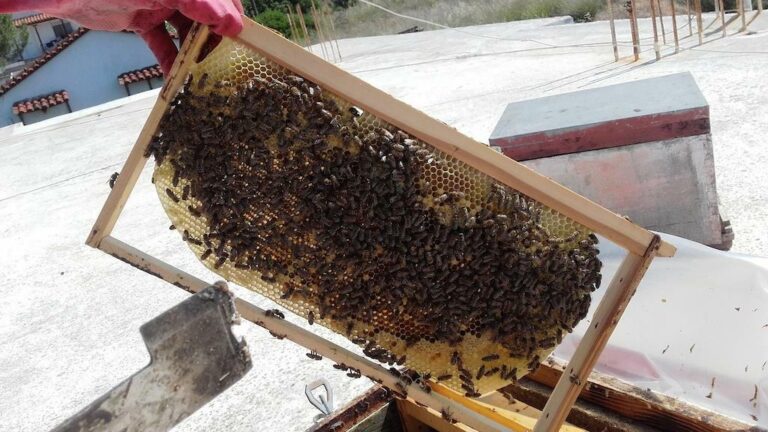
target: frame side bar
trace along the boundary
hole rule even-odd
[[[338,363],[342,363],[360,370],[362,374],[378,382],[391,389],[397,389],[398,379],[382,366],[294,324],[286,320],[268,316],[265,310],[241,298],[235,297],[235,303],[238,313],[245,319],[295,343],[313,351]],[[134,247],[111,236],[102,239],[99,249],[141,270],[190,292],[195,293],[211,285],[204,281],[154,257],[149,255]],[[455,419],[478,431],[507,431],[514,423],[515,429],[522,426],[510,419],[504,419],[504,424],[500,424],[496,421],[435,392],[427,393],[414,383],[406,386],[408,398],[428,406],[438,411],[448,409],[453,415]]]
[[[86,241],[87,246],[97,247],[104,238],[110,235],[147,160],[144,154],[172,98],[185,81],[187,73],[192,63],[197,57],[207,39],[209,28],[195,24],[190,30],[188,36],[184,42],[165,83],[136,142],[131,151]]]
[[[308,78],[365,110],[429,143],[439,150],[451,155],[503,183],[597,232],[635,254],[642,255],[654,234],[515,161],[468,137],[448,126],[341,69],[302,49],[297,45],[244,17],[244,27],[236,40],[276,62]],[[662,241],[658,256],[674,256],[675,247]]]
[[[659,235],[655,235],[642,256],[630,253],[625,257],[613,278],[591,320],[590,325],[554,389],[543,410],[542,415],[536,425],[534,432],[554,431],[558,429],[564,422],[571,408],[585,385],[592,370],[636,289],[656,254],[660,243]]]

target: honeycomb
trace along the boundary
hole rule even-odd
[[[585,227],[375,117],[253,51],[226,38],[201,62],[193,66],[189,77],[164,116],[147,152],[157,159],[153,180],[165,211],[183,239],[204,265],[224,278],[266,296],[294,313],[343,335],[362,347],[366,355],[388,365],[404,366],[472,398],[507,385],[533,369],[587,313],[592,293],[601,283],[596,237]]]

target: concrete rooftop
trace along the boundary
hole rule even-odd
[[[35,125],[0,129],[0,276],[5,281],[0,291],[0,430],[34,431],[51,428],[148,362],[138,330],[140,325],[185,298],[185,293],[83,244],[108,192],[107,179],[120,168],[154,101],[154,91]],[[690,70],[710,104],[719,195],[736,232],[734,251],[768,257],[768,188],[768,148],[763,144],[768,94],[765,88],[767,20],[763,16],[750,25],[755,34],[735,34],[721,40],[713,23],[705,46],[692,48],[692,38],[683,39],[683,52],[673,55],[667,46],[662,61],[653,61],[647,20],[641,20],[644,53],[641,62],[613,61],[607,22],[567,24],[560,18],[403,35],[341,40],[342,67],[479,140],[486,141],[507,102]],[[304,349],[286,341],[277,341],[260,328],[247,324],[241,329],[251,348],[255,368],[246,378],[182,424],[177,430],[255,430],[298,431],[308,429],[316,412],[303,398],[303,384],[323,376],[332,381],[338,404],[345,403],[371,385],[366,379],[350,380],[330,368],[329,362],[315,362],[304,356]],[[660,352],[669,342],[666,335],[679,327],[681,344],[693,340],[720,327],[749,328],[750,340],[724,336],[695,359],[685,360],[689,342],[667,367],[683,368],[688,360],[700,370],[714,354],[728,352],[726,364],[711,364],[712,370],[734,378],[743,368],[741,358],[751,363],[749,376],[732,380],[735,388],[751,388],[757,382],[766,394],[766,373],[760,370],[760,358],[744,345],[768,352],[767,336],[753,330],[759,315],[720,318],[740,301],[750,302],[749,310],[768,307],[765,289],[754,283],[765,274],[751,267],[751,273],[730,286],[710,286],[706,292],[714,300],[702,312],[673,322],[668,329],[647,330],[643,340],[658,338],[643,349]],[[150,185],[147,168],[116,229],[115,236],[210,281],[214,279],[179,240],[177,233],[166,230],[168,222]],[[702,297],[692,279],[676,278],[673,286],[665,286],[662,273],[646,296],[635,317],[628,316],[617,331],[616,344],[628,343],[649,314],[660,319],[692,310],[692,300]],[[736,404],[725,411],[747,422],[751,415]],[[264,307],[271,302],[239,289],[237,293]],[[618,21],[619,40],[630,39],[626,21]],[[709,372],[697,372],[702,395],[709,383]],[[677,299],[676,308],[661,310],[668,297]],[[343,339],[313,327],[326,336],[350,347]],[[738,256],[709,260],[717,266]],[[675,271],[675,265],[661,264],[658,271]],[[754,412],[768,420],[763,404]],[[677,394],[700,391],[690,385]],[[632,48],[621,46],[622,55],[628,56]],[[707,14],[705,24],[714,20]]]

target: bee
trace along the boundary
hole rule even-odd
[[[172,183],[174,187],[177,187],[179,182],[180,177],[180,173],[178,169],[174,169],[174,174],[172,179]]]
[[[461,360],[458,351],[454,351],[452,354],[451,361],[451,365],[459,365],[461,364]]]
[[[110,177],[108,181],[108,182],[110,189],[114,188],[115,183],[119,175],[119,173],[118,172],[114,172]]]
[[[281,295],[281,299],[287,299],[291,297],[295,291],[295,289],[293,285],[289,285],[288,287],[287,285],[286,291]],[[314,322],[314,314],[310,310],[310,314],[312,314],[312,319]]]
[[[334,364],[333,367],[334,368],[338,370],[346,371],[349,369],[348,366],[343,363],[336,363],[338,364]]]
[[[346,374],[348,377],[356,379],[361,377],[362,375],[359,369],[351,368],[349,368],[349,370],[347,374]]]
[[[182,196],[181,199],[183,200],[187,200],[189,196],[190,191],[190,187],[189,185],[185,185],[182,192]]]
[[[389,367],[389,372],[394,376],[398,378],[402,375],[401,374],[400,371],[393,367],[391,367],[390,369]]]
[[[276,338],[280,340],[284,339],[286,336],[287,335],[278,334],[274,332],[270,331],[269,330],[270,335],[271,335]]]
[[[436,380],[439,382],[448,380],[452,378],[452,374],[445,374],[437,376]]]
[[[491,376],[496,373],[500,371],[500,369],[499,367],[495,367],[491,369],[486,371],[484,374],[485,377],[487,377]]]
[[[315,316],[313,311],[309,311],[307,319],[308,319],[309,326],[314,324]]]
[[[226,255],[223,255],[219,257],[215,263],[214,266],[215,269],[219,269],[226,261],[227,257]]]
[[[490,355],[489,355],[482,357],[482,361],[487,362],[493,361],[498,359],[501,357],[497,354],[492,354]]]
[[[507,399],[510,404],[512,404],[516,403],[516,401],[512,394],[508,392],[504,391],[500,391],[500,392],[505,399]]]
[[[399,391],[400,396],[404,399],[406,398],[408,393],[407,391],[407,387],[401,382],[399,381],[395,383],[395,385]]]
[[[285,315],[280,310],[276,309],[270,309],[265,312],[265,315],[268,317],[280,319],[285,319]]]
[[[174,203],[178,203],[180,200],[170,188],[166,188],[166,192],[167,196],[171,198],[171,199]]]
[[[306,356],[314,360],[322,360],[323,357],[313,350],[308,353],[306,353]]]
[[[483,377],[485,372],[485,365],[481,365],[476,374],[475,379],[479,380],[479,379]]]
[[[203,73],[197,83],[197,88],[199,89],[203,89],[206,85],[208,77],[208,75],[207,73]]]
[[[169,230],[175,230],[176,228],[177,227],[173,224],[172,223],[169,227]]]
[[[445,408],[441,409],[441,417],[446,421],[452,424],[458,423],[457,422],[453,417],[452,413],[451,412],[448,408]]]
[[[362,111],[361,109],[354,106],[352,106],[348,108],[348,112],[355,118],[359,117],[362,115]]]

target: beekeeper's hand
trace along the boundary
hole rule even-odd
[[[134,31],[144,39],[157,58],[164,72],[169,72],[177,53],[177,49],[165,27],[165,21],[171,23],[177,30],[182,41],[194,21],[209,25],[214,33],[224,36],[236,36],[242,28],[241,14],[243,10],[240,0],[0,0],[0,13],[24,11],[37,11],[61,18],[69,19],[91,29],[98,30],[118,31],[125,30]]]

